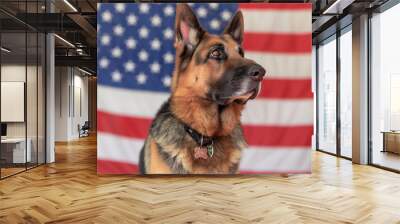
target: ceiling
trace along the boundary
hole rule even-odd
[[[43,32],[55,32],[60,38],[56,38],[55,42],[56,46],[56,65],[73,65],[82,67],[95,73],[96,69],[96,29],[97,19],[96,14],[97,2],[120,2],[122,1],[108,0],[47,0],[47,6],[45,0],[0,0],[0,20],[2,31],[14,33],[6,35],[7,41],[14,42],[15,49],[19,44],[24,47],[24,42],[14,34],[26,28]],[[317,39],[322,35],[339,20],[347,16],[353,16],[382,4],[388,0],[288,0],[284,1],[280,0],[269,0],[268,2],[312,3],[313,13],[312,19],[313,27],[313,40]],[[28,54],[32,51],[28,47]]]

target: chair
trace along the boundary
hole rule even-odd
[[[80,128],[80,125],[78,125],[79,137],[79,138],[84,137],[90,136],[89,135],[90,125],[89,121],[85,121],[85,122]]]

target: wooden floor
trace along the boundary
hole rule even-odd
[[[96,175],[96,139],[92,137],[78,142],[57,145],[55,164],[40,167],[0,181],[0,223],[184,223],[386,223],[400,223],[400,175],[372,167],[353,165],[348,161],[320,153],[313,153],[313,175],[295,175],[287,177],[273,176],[209,177],[170,177],[158,178],[123,176],[106,176],[100,177]]]

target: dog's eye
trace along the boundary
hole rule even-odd
[[[214,49],[210,51],[209,56],[211,58],[219,60],[225,59],[226,56],[224,51],[222,50],[224,49]]]

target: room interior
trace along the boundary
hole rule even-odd
[[[290,2],[312,3],[313,63],[314,129],[312,159],[312,173],[305,175],[256,175],[214,178],[206,177],[158,177],[154,178],[110,175],[100,177],[96,172],[97,125],[96,58],[96,3],[117,2],[110,0],[70,0],[50,1],[2,0],[0,4],[0,98],[1,122],[0,171],[0,222],[12,223],[23,222],[66,222],[77,223],[90,220],[102,223],[124,222],[155,223],[205,223],[215,220],[220,223],[273,223],[399,223],[400,193],[400,100],[400,65],[397,61],[400,35],[397,25],[400,20],[400,3],[395,0],[295,0]],[[90,124],[89,137],[80,137],[80,130],[87,120]],[[288,2],[271,0],[267,2]]]

